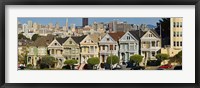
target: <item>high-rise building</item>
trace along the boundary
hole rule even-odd
[[[23,24],[22,26],[22,30],[24,33],[28,33],[29,29],[28,31],[28,25],[27,24]]]
[[[69,30],[68,29],[68,19],[66,19],[66,26],[65,24],[66,30],[65,31]]]
[[[56,21],[55,28],[57,31],[60,27],[59,23],[57,22]]]
[[[38,29],[38,26],[36,22],[34,22],[33,25],[33,29],[36,30]]]
[[[170,21],[170,47],[174,49],[180,51],[178,50],[182,50],[182,30],[183,32],[182,23],[182,18],[171,18]]]
[[[53,23],[49,23],[48,27],[49,25],[49,29],[53,29]]]
[[[33,25],[32,21],[30,19],[28,22],[28,28],[31,29]]]
[[[83,18],[82,21],[82,25],[84,28],[87,24],[88,26],[88,18]]]
[[[183,27],[182,29],[183,25],[182,24],[183,20],[180,16],[180,19],[179,17],[177,18],[170,18],[170,46],[165,46],[165,47],[161,49],[161,53],[163,53],[167,54],[171,57],[172,57],[182,50],[183,41],[181,40],[183,39],[182,36]]]

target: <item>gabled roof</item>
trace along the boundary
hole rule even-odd
[[[116,41],[117,41],[126,33],[122,32],[117,32],[113,33],[107,33]]]
[[[42,36],[37,38],[34,42],[34,43],[31,44],[31,46],[47,46],[53,41],[55,36],[51,35],[47,35],[49,36]]]
[[[151,30],[156,36],[160,38],[160,36],[155,30]]]
[[[70,37],[64,37],[66,38],[56,38],[56,39],[61,45]]]
[[[129,31],[137,40],[141,40],[140,39],[146,32],[139,30],[135,30],[133,31]]]
[[[71,37],[77,44],[81,44],[79,43],[88,35],[84,35],[82,36],[75,36]]]

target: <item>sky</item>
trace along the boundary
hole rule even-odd
[[[66,19],[68,19],[68,24],[70,27],[70,24],[76,24],[76,26],[82,26],[82,18],[75,17],[73,18],[55,18],[39,17],[41,18],[37,17],[38,18],[30,17],[31,18],[27,17],[22,17],[18,18],[18,21],[22,24],[26,23],[27,25],[27,21],[31,20],[34,24],[34,22],[44,25],[48,25],[46,24],[53,23],[55,25],[57,21],[60,25],[60,26],[64,26],[66,23]],[[120,22],[125,21],[129,24],[150,24],[156,26],[156,23],[160,21],[159,20],[162,18],[109,18],[111,17],[104,18],[106,17],[100,18],[90,18],[92,17],[88,18],[89,25],[90,24],[92,24],[94,22],[102,22],[107,23],[113,21],[115,19],[119,20]]]

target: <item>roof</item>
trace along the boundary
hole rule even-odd
[[[155,30],[151,30],[154,34],[160,38],[160,36]]]
[[[78,44],[88,35],[82,35],[84,36],[76,36],[70,37]]]
[[[46,35],[48,36],[42,36],[37,38],[34,42],[34,43],[31,44],[31,46],[47,46],[53,41],[55,36],[51,35]]]
[[[117,41],[126,33],[122,32],[117,32],[113,33],[107,33],[116,41]]]
[[[133,31],[129,31],[137,40],[141,40],[140,39],[146,32],[139,30],[134,30]]]
[[[61,45],[70,37],[64,37],[66,38],[56,38],[56,39]]]

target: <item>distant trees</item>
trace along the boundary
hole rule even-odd
[[[40,37],[38,34],[34,34],[31,39],[33,40],[31,41],[35,41],[38,37]]]
[[[18,39],[24,39],[31,40],[25,36],[21,33],[18,34]]]

